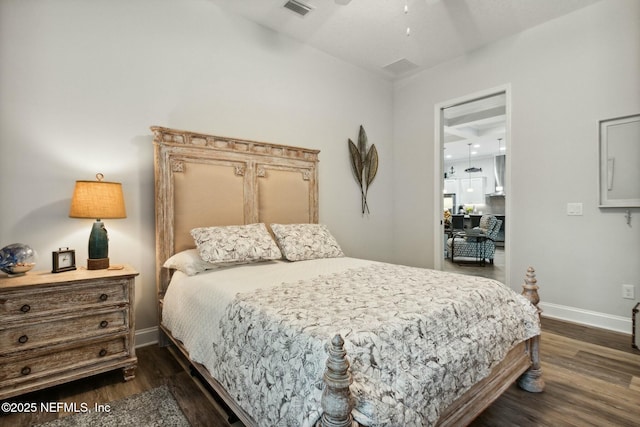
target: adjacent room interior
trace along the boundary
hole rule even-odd
[[[443,270],[489,277],[504,282],[506,266],[506,206],[508,184],[506,180],[507,148],[507,94],[502,92],[477,99],[473,99],[442,108],[440,126],[443,143],[442,151],[443,177],[443,213],[444,237]],[[478,234],[482,222],[485,232]]]

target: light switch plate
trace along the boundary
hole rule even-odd
[[[622,298],[629,299],[635,299],[635,286],[631,284],[623,284],[622,287]]]
[[[579,216],[583,215],[583,204],[581,203],[567,203],[567,215],[572,216]]]

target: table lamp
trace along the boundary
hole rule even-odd
[[[89,218],[96,219],[91,231],[89,239],[87,269],[94,270],[109,268],[108,247],[108,240],[107,231],[101,219],[107,219],[126,218],[125,206],[121,183],[103,181],[104,175],[98,172],[95,181],[76,181],[69,216],[73,218]]]

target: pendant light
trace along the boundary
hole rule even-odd
[[[474,191],[471,185],[471,178],[470,174],[472,170],[471,165],[471,143],[468,143],[468,147],[469,152],[468,159],[468,169],[467,167],[466,171],[468,174],[468,185],[467,192],[472,192]]]
[[[482,168],[476,167],[474,166],[473,168],[471,165],[471,143],[468,143],[469,149],[469,164],[467,169],[465,169],[465,172],[470,173],[482,172]]]

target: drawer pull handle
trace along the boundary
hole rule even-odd
[[[28,337],[27,335],[23,335],[19,337],[18,342],[22,344],[26,343],[28,341]]]
[[[105,349],[101,349],[99,353],[99,356],[102,357],[106,356],[107,352],[107,350]]]
[[[31,368],[27,366],[21,369],[21,374],[24,375],[29,375],[31,372]]]
[[[100,327],[102,328],[106,328],[108,326],[109,322],[105,320],[104,320],[100,322]]]
[[[99,298],[100,298],[101,301],[106,301],[108,299],[108,295],[103,293],[104,294],[101,294]]]
[[[24,313],[25,313],[29,312],[31,307],[27,304],[24,304],[21,308],[20,310]]]

